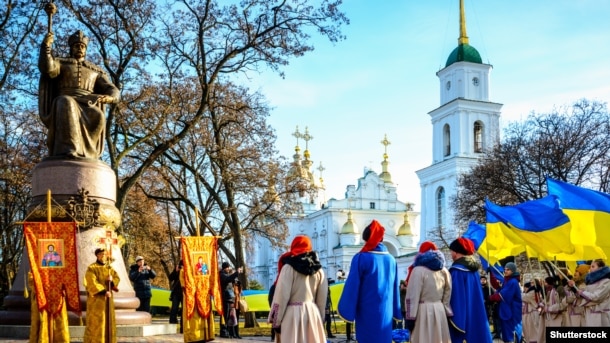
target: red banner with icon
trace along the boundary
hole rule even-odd
[[[80,303],[78,279],[78,271],[76,248],[76,222],[25,222],[24,227],[24,232],[32,276],[33,278],[39,311],[46,311],[50,316],[54,317],[60,313],[65,296],[66,305],[69,310],[80,313]]]

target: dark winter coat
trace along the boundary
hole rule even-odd
[[[135,264],[130,267],[129,278],[132,281],[134,290],[138,298],[152,298],[151,284],[151,280],[156,277],[156,273],[152,269],[148,270],[146,269],[140,272],[138,264]]]

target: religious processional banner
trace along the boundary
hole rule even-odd
[[[183,262],[183,268],[185,284],[183,286],[184,295],[183,302],[187,315],[187,319],[190,319],[196,309],[199,314],[202,318],[208,318],[212,310],[212,303],[211,296],[215,301],[214,305],[219,314],[223,311],[222,306],[217,257],[218,246],[216,237],[208,236],[203,237],[181,237],[181,250]]]
[[[45,311],[53,318],[61,312],[65,294],[66,305],[69,310],[80,313],[80,301],[78,279],[76,245],[76,222],[25,222],[24,227],[24,232],[32,276],[34,283],[38,308],[41,312]]]

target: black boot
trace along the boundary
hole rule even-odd
[[[327,323],[326,321],[326,326],[327,338],[335,338],[336,336],[332,334],[331,325],[329,320]]]
[[[242,338],[239,334],[239,325],[238,325],[234,326],[234,328],[235,338],[239,339],[243,339]]]
[[[220,337],[223,338],[229,338],[229,333],[226,325],[222,324],[220,326]]]

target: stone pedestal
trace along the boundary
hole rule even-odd
[[[78,325],[86,319],[86,292],[83,284],[85,272],[89,264],[95,261],[94,249],[101,247],[97,240],[105,236],[107,230],[113,230],[121,223],[121,215],[115,206],[116,198],[116,177],[111,168],[101,161],[89,160],[56,160],[51,159],[40,162],[34,169],[32,183],[32,199],[28,211],[29,215],[25,220],[30,222],[47,221],[47,193],[50,189],[52,198],[51,215],[52,222],[74,220],[65,209],[71,201],[82,204],[83,200],[79,195],[83,190],[87,192],[86,197],[88,202],[96,201],[99,205],[99,224],[90,226],[85,229],[79,228],[77,235],[77,255],[81,309],[83,313],[80,319],[76,313],[69,312],[70,325]],[[144,312],[136,312],[139,302],[131,285],[122,255],[118,246],[114,246],[112,250],[113,266],[120,278],[119,291],[115,293],[114,298],[117,325],[144,324],[151,324],[151,314]],[[29,325],[31,320],[30,299],[23,298],[27,272],[31,269],[26,250],[24,251],[21,264],[11,290],[4,300],[5,311],[0,311],[0,322],[6,325]],[[85,227],[89,224],[85,220]]]

